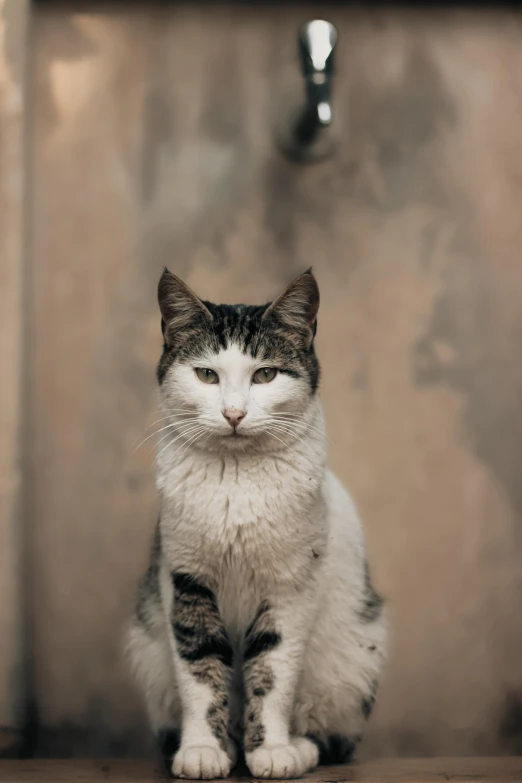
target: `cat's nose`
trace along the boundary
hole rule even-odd
[[[232,427],[237,427],[240,422],[245,416],[247,412],[240,410],[231,408],[223,410],[223,415],[227,420]]]

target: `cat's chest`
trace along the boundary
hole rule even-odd
[[[228,530],[234,539],[237,535],[237,529],[249,525],[270,526],[299,512],[313,493],[313,476],[308,476],[305,464],[297,458],[293,461],[285,461],[274,458],[258,459],[245,459],[232,455],[222,458],[195,459],[181,469],[173,471],[161,488],[162,497],[172,511],[177,521],[185,525],[210,529],[223,537]]]
[[[178,567],[187,567],[191,564],[217,577],[218,582],[229,579],[236,584],[255,582],[262,574],[277,571],[290,575],[301,568],[303,553],[307,551],[307,542],[313,534],[313,515],[319,493],[318,475],[308,475],[306,462],[269,459],[242,459],[232,456],[225,458],[198,460],[179,471],[174,471],[160,487],[163,524],[168,532],[168,546]]]

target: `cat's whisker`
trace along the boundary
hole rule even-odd
[[[148,425],[148,428],[162,422],[162,421],[175,419],[176,418],[180,418],[181,416],[185,416],[185,414],[170,414],[155,420]]]
[[[177,440],[182,437],[185,437],[192,432],[199,428],[202,424],[193,424],[190,426],[179,430],[176,436],[173,441],[173,442]],[[156,445],[156,447],[172,433],[171,431],[161,438]]]
[[[267,429],[266,431],[268,435],[272,436],[273,437],[281,443],[285,448],[289,448],[289,444],[288,444],[279,437],[271,430]]]
[[[333,439],[326,434],[325,430],[307,422],[301,417],[296,414],[293,416],[297,417],[293,420],[284,418],[282,414],[274,413],[270,413],[270,419],[274,416],[278,416],[277,423],[285,422],[303,426],[302,435],[309,431],[318,435],[319,437],[324,438],[333,444]]]
[[[295,416],[295,417],[300,419],[305,420],[305,414],[303,413],[297,413],[290,411],[272,411],[271,416]]]
[[[281,416],[285,418],[291,418],[298,419],[306,423],[307,419],[306,413],[296,413],[292,411],[273,411],[269,414],[272,416]]]
[[[170,440],[161,450],[157,455],[155,460],[155,464],[157,464],[161,456],[167,448],[168,448],[182,438],[186,438],[188,433],[184,432],[179,434],[176,438]],[[178,453],[179,449],[183,447],[183,443],[182,446],[177,449],[172,456],[173,457]],[[202,426],[201,429],[203,431],[206,429]]]
[[[181,427],[178,422],[173,428],[168,428],[169,432],[164,436],[156,443],[156,447],[167,437],[172,434],[177,436],[173,439],[176,440],[186,435],[194,430],[200,426],[202,426],[200,422],[196,422],[189,423],[188,425]]]
[[[156,420],[147,426],[146,430],[151,428],[151,427],[164,421],[176,419],[186,420],[186,418],[180,418],[187,416],[184,414],[170,414],[172,415],[165,416],[161,418]],[[190,417],[196,420],[199,416]]]
[[[188,449],[193,445],[203,436],[204,432],[204,431],[196,434],[190,441],[186,446],[179,458],[181,460]],[[210,433],[207,433],[207,437],[208,435]]]
[[[181,445],[172,455],[172,460],[184,446],[186,446],[185,450],[193,443],[202,435],[207,431],[206,427],[202,426],[198,428],[197,427],[197,431],[189,436],[188,442]],[[186,452],[184,451],[181,453],[183,454]],[[167,444],[167,446],[171,444]]]
[[[275,427],[281,432],[285,434],[289,435],[302,443],[305,447],[309,448],[310,444],[305,441],[293,430],[288,427],[281,425],[276,425],[272,423],[271,428]]]
[[[284,419],[278,419],[274,420],[269,417],[267,419],[267,423],[271,425],[278,426],[286,426],[290,427],[295,431],[301,434],[305,434],[308,432],[317,432],[317,434],[322,434],[317,428],[308,425],[304,423],[297,423],[293,421]]]
[[[283,418],[294,419],[297,421],[300,421],[304,423],[310,423],[305,415],[305,414],[294,413],[290,412],[283,412],[275,411],[270,413],[270,416]]]
[[[301,412],[287,411],[274,411],[269,415],[273,416],[294,417],[306,421],[306,412],[299,413]]]
[[[319,432],[302,430],[298,430],[294,428],[287,424],[281,425],[290,433],[291,433],[302,442],[306,445],[310,446],[318,440],[324,438],[323,434]],[[303,439],[309,436],[306,441]]]
[[[156,435],[168,429],[172,430],[183,425],[191,424],[199,420],[199,417],[194,417],[190,419],[186,419],[179,421],[175,421],[156,430],[148,435],[144,438],[132,449],[131,454],[133,454],[143,445],[150,439]]]
[[[192,413],[194,414],[198,412],[197,407],[192,406],[190,407],[171,408],[165,407],[161,410],[166,413]]]
[[[297,429],[286,423],[283,424],[273,424],[270,426],[275,426],[293,435],[297,438],[302,439],[302,436],[305,436],[307,433]],[[301,441],[306,444],[304,445],[309,445],[303,440]]]
[[[185,420],[182,422],[174,422],[159,429],[150,434],[146,437],[133,449],[131,453],[133,453],[139,449],[145,443],[151,438],[166,430],[175,428],[178,424],[183,423],[183,424],[198,420],[199,417],[195,417],[191,420]]]
[[[159,440],[149,452],[149,456],[156,451],[162,442],[163,442],[172,435],[172,432],[169,432]],[[183,433],[179,433],[169,441],[170,444],[174,444],[179,440],[187,436],[184,431]]]
[[[188,422],[197,421],[201,418],[198,414],[198,416],[186,417],[181,418],[178,416],[174,417],[174,416],[165,417],[168,419],[174,424],[183,424]]]
[[[156,421],[161,421],[165,419],[169,419],[175,416],[183,416],[189,414],[197,414],[197,409],[193,408],[185,408],[171,409],[163,407],[163,408],[156,410],[153,415],[158,413],[161,414],[166,414],[161,417]]]
[[[291,425],[300,430],[304,434],[308,432],[318,433],[317,434],[322,437],[324,433],[321,429],[315,426],[303,421],[296,421],[288,419],[278,418],[273,422],[279,424],[283,423]]]

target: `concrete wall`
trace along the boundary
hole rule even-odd
[[[154,286],[165,263],[204,296],[222,301],[263,302],[312,263],[323,291],[317,347],[325,370],[322,391],[331,438],[331,462],[353,493],[364,518],[375,581],[390,603],[391,657],[363,753],[369,756],[522,752],[522,367],[521,363],[522,129],[522,27],[518,16],[505,12],[446,11],[437,13],[357,10],[321,4],[321,14],[337,24],[341,35],[335,103],[340,129],[338,154],[330,161],[308,169],[281,159],[272,139],[273,122],[300,85],[295,69],[295,35],[299,23],[314,10],[298,4],[111,4],[107,7],[48,3],[36,6],[32,35],[30,151],[32,201],[28,403],[30,472],[26,488],[32,570],[28,605],[39,725],[36,751],[45,754],[133,754],[148,751],[142,711],[122,664],[121,635],[156,514],[150,448],[133,449],[155,417],[154,368],[161,342]],[[14,271],[21,236],[14,217]],[[17,386],[9,400],[19,418]],[[19,308],[10,301],[13,323],[19,323]]]

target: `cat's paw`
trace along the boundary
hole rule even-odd
[[[188,779],[202,779],[209,780],[219,778],[225,778],[229,775],[231,767],[231,760],[228,754],[221,749],[209,746],[192,746],[184,747],[182,745],[174,758],[172,766],[172,774],[176,777]]]
[[[309,771],[315,768],[319,762],[319,751],[317,745],[306,737],[299,737],[297,738],[292,738],[291,743],[299,752],[306,766],[306,771]]]
[[[284,779],[301,777],[306,772],[316,766],[318,761],[318,755],[317,748],[310,742],[303,738],[291,740],[291,744],[282,746],[264,746],[246,754],[246,762],[252,777],[265,778]]]

